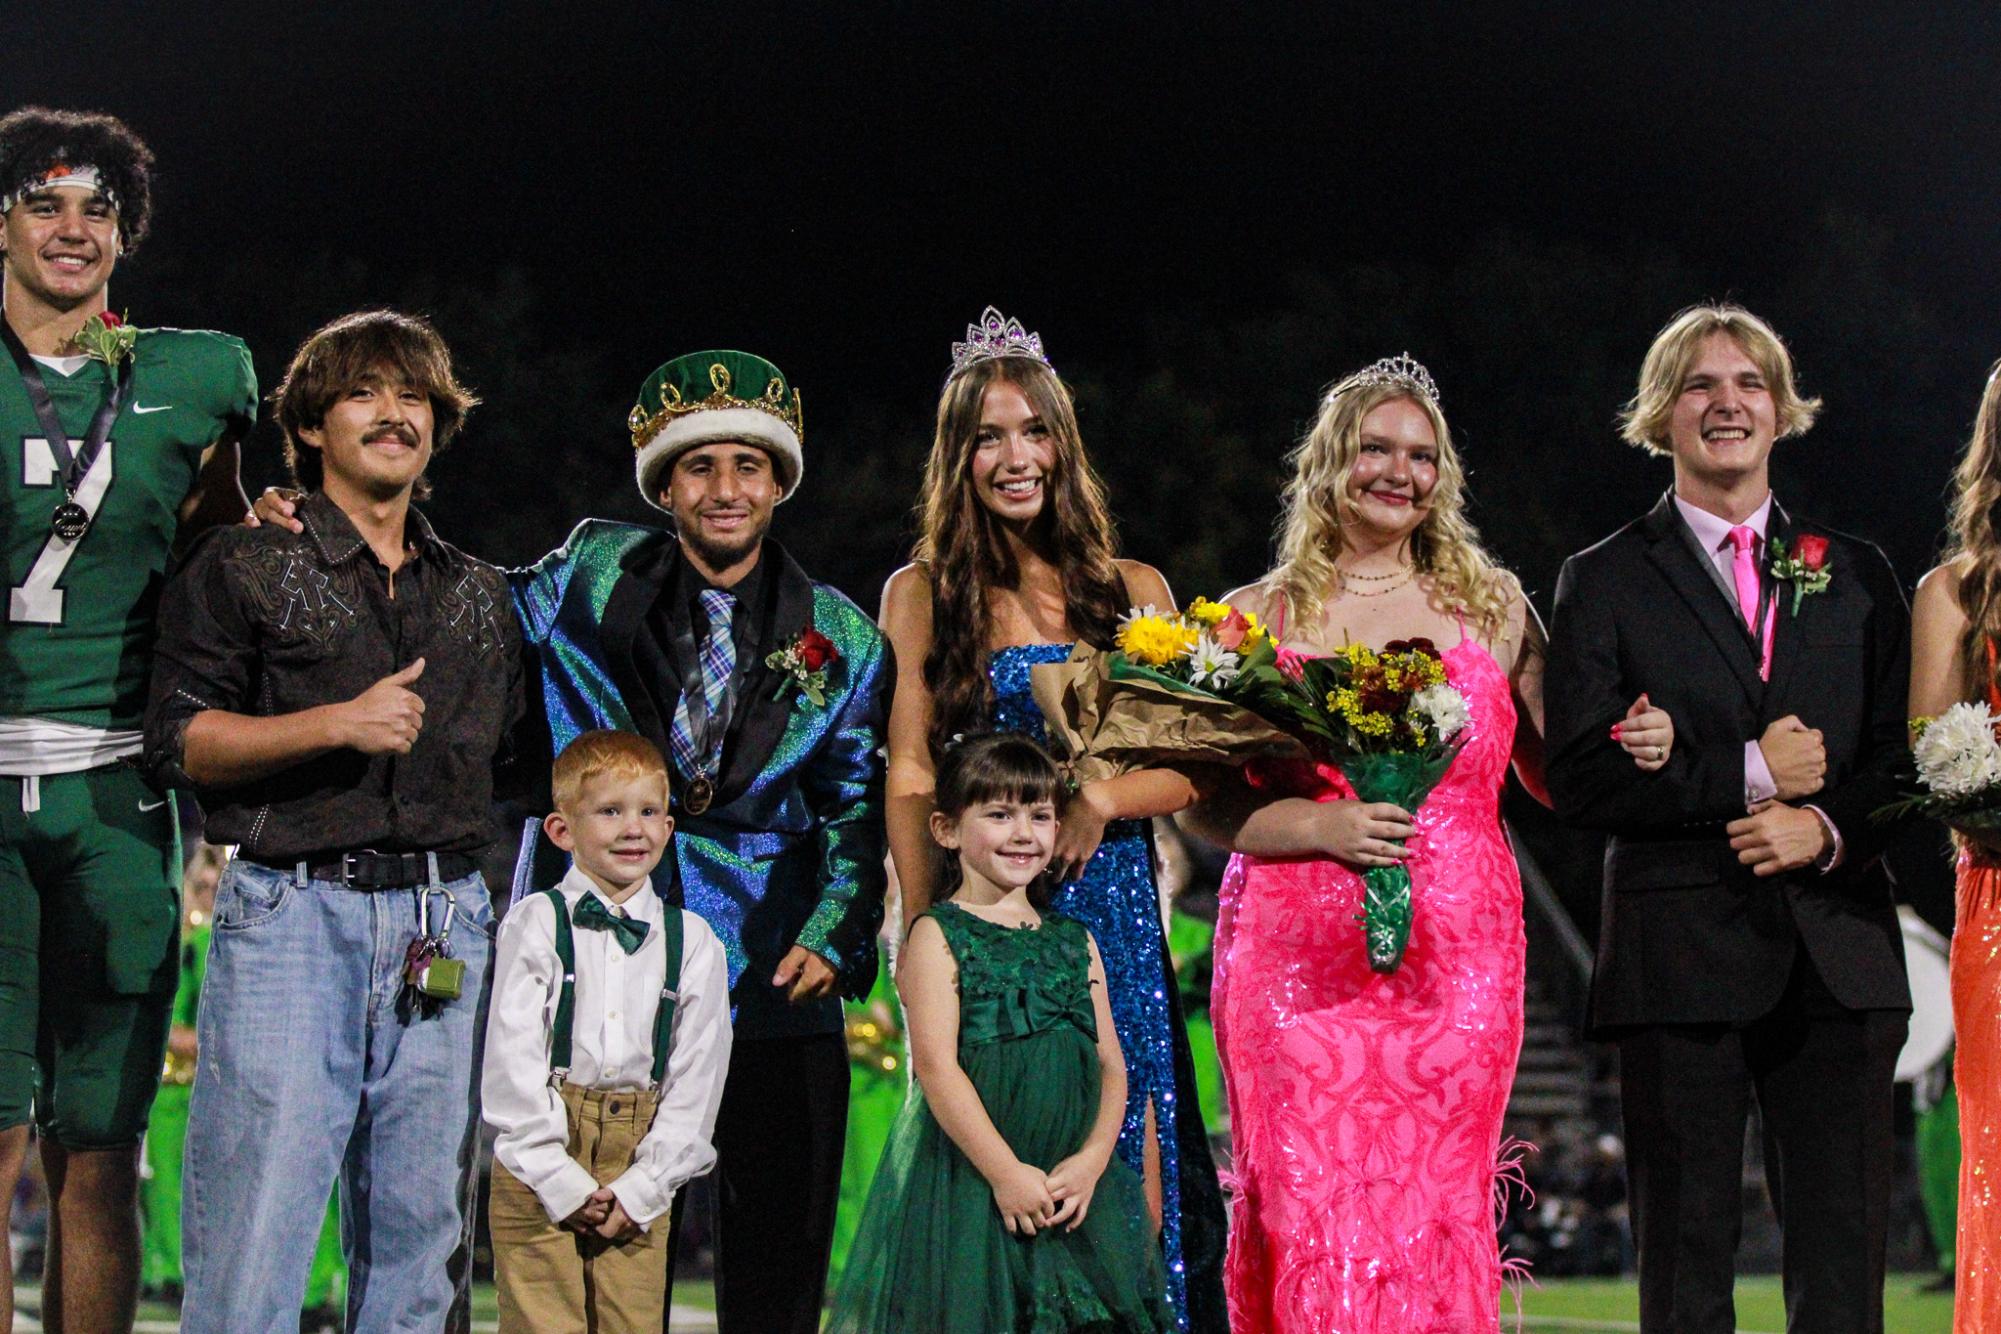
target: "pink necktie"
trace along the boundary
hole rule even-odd
[[[1754,530],[1747,526],[1738,526],[1730,529],[1729,536],[1734,548],[1733,575],[1739,606],[1746,626],[1756,631],[1760,586],[1756,549],[1759,539]],[[1767,610],[1761,638],[1760,678],[1768,681],[1771,667],[1776,604],[1776,598]]]

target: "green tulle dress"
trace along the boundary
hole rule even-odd
[[[834,1296],[830,1334],[1159,1334],[1176,1329],[1140,1180],[1114,1155],[1099,1182],[1085,1221],[1073,1231],[1058,1227],[1025,1239],[1008,1233],[986,1181],[938,1125],[914,1082],[878,1167],[845,1273]],[[958,1058],[998,1131],[1022,1161],[1047,1170],[1080,1148],[1097,1116],[1100,1084],[1086,929],[1073,919],[1048,912],[1040,929],[1003,928],[945,902],[930,910],[957,962],[961,1012]]]

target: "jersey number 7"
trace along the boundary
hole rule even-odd
[[[14,623],[61,625],[64,619],[65,592],[58,583],[81,542],[89,540],[99,510],[113,478],[114,441],[106,438],[72,499],[93,519],[93,527],[74,539],[66,539],[51,531],[22,584],[10,588],[8,619]],[[29,437],[23,440],[23,486],[32,490],[46,489],[50,514],[61,503],[63,494],[54,453],[45,437]],[[73,438],[70,442],[73,451],[83,443]]]

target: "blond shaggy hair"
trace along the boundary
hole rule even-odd
[[[1262,582],[1267,591],[1283,598],[1295,625],[1312,621],[1337,589],[1341,577],[1335,559],[1346,546],[1342,521],[1352,508],[1347,486],[1361,451],[1362,421],[1382,403],[1408,398],[1428,416],[1437,440],[1437,481],[1425,503],[1425,514],[1409,541],[1416,570],[1428,576],[1434,596],[1449,609],[1470,619],[1488,639],[1501,635],[1509,606],[1521,595],[1519,582],[1484,551],[1476,529],[1465,514],[1465,475],[1440,408],[1429,397],[1403,382],[1356,384],[1352,376],[1327,391],[1314,425],[1287,457],[1294,470],[1282,493],[1277,564]]]
[[[576,810],[585,786],[600,779],[633,780],[657,776],[661,784],[663,805],[667,799],[669,786],[668,768],[662,753],[651,741],[634,733],[603,729],[584,732],[575,738],[554,761],[551,772],[552,804],[567,818],[573,819],[582,813]]]
[[[1784,342],[1767,322],[1734,303],[1709,303],[1689,307],[1675,315],[1657,335],[1643,362],[1637,392],[1620,413],[1621,436],[1628,442],[1658,456],[1670,456],[1669,427],[1675,403],[1703,342],[1717,332],[1730,336],[1759,369],[1774,399],[1778,439],[1801,435],[1812,426],[1822,405],[1820,398],[1804,398],[1797,389],[1792,359]]]

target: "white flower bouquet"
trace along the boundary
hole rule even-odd
[[[1956,703],[1935,718],[1914,719],[1915,737],[1912,748],[1916,777],[1924,791],[1880,809],[1874,818],[1888,820],[1916,814],[1963,827],[2001,830],[2001,729],[2001,722],[1984,702]]]

